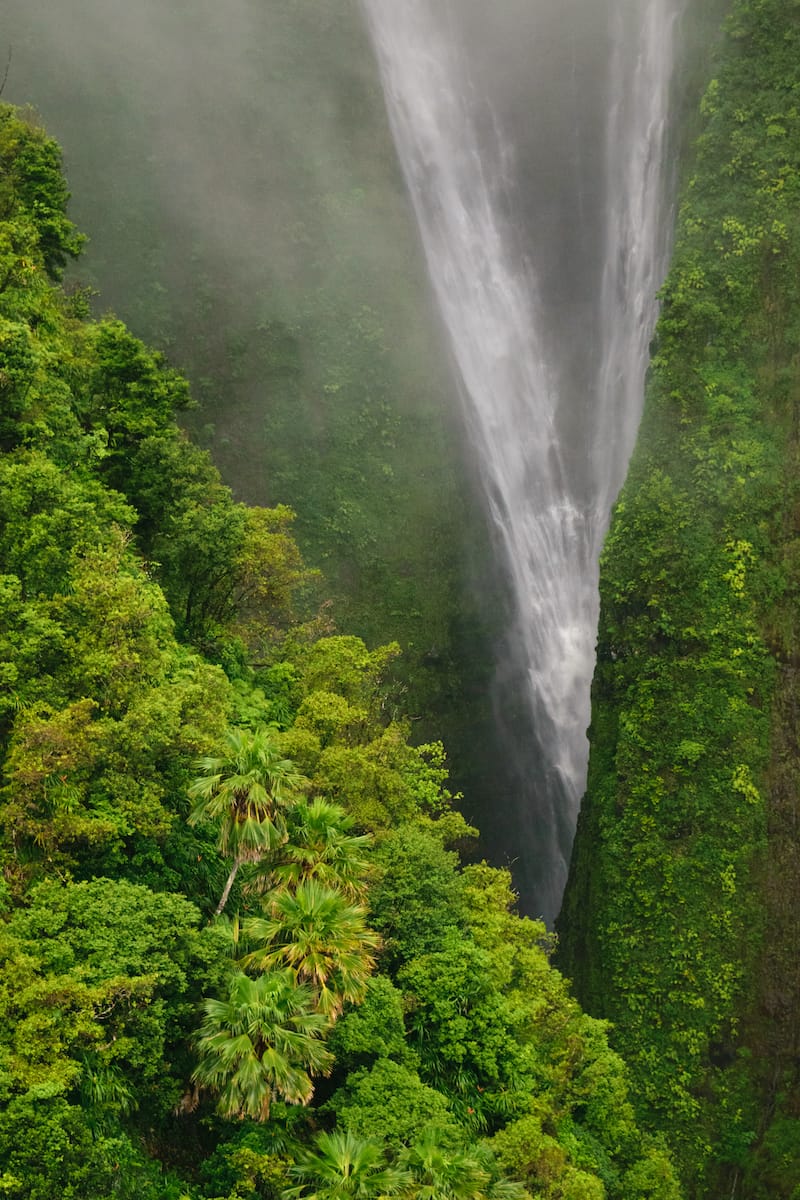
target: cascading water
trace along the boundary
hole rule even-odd
[[[432,284],[451,344],[466,417],[503,563],[510,579],[515,615],[499,662],[496,706],[516,781],[520,835],[529,855],[527,906],[552,922],[560,905],[588,759],[589,699],[598,613],[597,564],[612,505],[621,484],[638,424],[658,287],[667,253],[666,144],[670,89],[681,0],[562,0],[557,18],[545,0],[497,0],[489,14],[478,0],[362,0],[380,66],[391,127],[420,230]],[[509,77],[519,70],[520,44],[528,42],[527,120],[513,110]],[[547,81],[537,100],[537,67]],[[561,64],[555,74],[545,57]]]

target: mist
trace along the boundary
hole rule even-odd
[[[536,808],[537,779],[559,774],[541,750],[568,735],[524,699],[530,669],[524,645],[542,634],[523,619],[513,597],[515,552],[487,526],[498,489],[487,482],[477,441],[466,438],[458,374],[391,137],[379,72],[358,0],[6,0],[3,41],[13,48],[4,100],[34,105],[62,145],[73,198],[72,217],[91,237],[73,279],[100,292],[96,311],[112,308],[188,374],[201,407],[188,421],[241,499],[290,503],[297,510],[299,539],[313,565],[324,568],[342,628],[374,642],[398,637],[405,647],[417,690],[421,734],[446,736],[468,812],[484,828],[484,846],[496,862],[512,862],[525,908],[554,917],[566,869],[580,782],[570,783],[570,804]],[[596,503],[596,459],[615,453],[623,465],[606,486],[607,509],[625,470],[613,430],[599,447],[597,374],[609,338],[603,301],[637,265],[609,258],[609,191],[636,192],[624,155],[609,147],[609,116],[620,56],[638,54],[626,30],[634,28],[640,0],[442,0],[441,17],[462,63],[493,202],[535,313],[536,336],[548,348],[548,387],[561,398],[552,418],[558,435],[557,475],[582,511]],[[569,719],[585,746],[588,680]],[[662,240],[650,253],[662,259],[668,242],[669,206],[652,215]],[[531,467],[520,485],[533,496],[546,485]],[[545,858],[558,856],[561,884],[548,881]],[[596,582],[581,610],[595,612]],[[594,629],[582,630],[591,660]]]
[[[60,0],[8,0],[2,32],[13,53],[5,99],[34,105],[64,148],[74,218],[91,240],[75,276],[99,289],[98,311],[113,307],[142,336],[164,347],[188,374],[215,430],[217,459],[241,497],[255,502],[279,498],[266,469],[242,468],[241,452],[270,454],[264,423],[264,364],[252,361],[260,325],[278,322],[295,332],[307,392],[336,385],[330,343],[344,338],[344,319],[370,308],[387,336],[382,353],[392,359],[387,374],[402,380],[408,362],[428,365],[432,392],[447,390],[446,373],[433,366],[440,358],[417,242],[385,123],[379,85],[357,5],[346,0],[192,2],[185,0]],[[401,409],[420,382],[393,389]],[[325,424],[325,413],[317,403],[314,420]]]
[[[233,0],[222,7],[207,0],[58,0],[7,0],[2,39],[14,48],[4,100],[33,105],[63,148],[73,219],[90,236],[87,250],[70,273],[70,283],[97,288],[96,313],[112,310],[188,375],[199,407],[185,418],[193,436],[209,449],[236,496],[252,503],[287,503],[297,511],[296,533],[309,563],[322,569],[337,628],[377,644],[396,639],[403,645],[408,705],[419,741],[442,736],[470,817],[489,829],[485,848],[498,862],[509,858],[495,822],[481,819],[484,804],[494,808],[504,788],[502,754],[494,743],[489,687],[504,608],[505,582],[495,566],[457,404],[456,383],[386,117],[379,76],[359,5],[351,0]]]
[[[57,5],[36,0],[7,0],[3,32],[13,51],[6,98],[35,105],[64,146],[76,217],[90,216],[92,238],[104,248],[112,235],[123,262],[138,248],[142,232],[134,199],[146,195],[165,235],[162,249],[170,271],[179,273],[187,244],[214,261],[220,271],[247,286],[264,288],[264,271],[273,284],[293,291],[319,279],[321,250],[349,232],[345,197],[377,176],[391,149],[373,142],[367,155],[361,142],[367,130],[359,114],[380,109],[367,45],[359,40],[360,26],[354,5],[231,0],[223,6],[208,0],[136,0],[65,0]],[[387,254],[387,240],[377,234],[377,216],[366,207],[359,222],[363,261],[381,261]],[[322,195],[342,197],[342,212],[329,202],[322,226],[305,227],[310,205]],[[120,296],[129,285],[111,270],[102,283]],[[318,255],[307,253],[311,238]],[[347,249],[355,240],[350,229]]]
[[[74,218],[91,240],[72,277],[98,289],[97,312],[112,308],[140,335],[164,349],[189,377],[201,408],[188,418],[193,434],[209,447],[236,495],[252,503],[287,502],[298,510],[298,534],[313,564],[326,568],[346,622],[371,639],[393,637],[388,616],[398,597],[388,597],[384,617],[367,613],[366,590],[374,584],[391,589],[380,556],[402,560],[393,573],[424,577],[429,551],[405,532],[415,518],[443,539],[468,491],[454,425],[453,385],[385,115],[378,77],[358,5],[350,0],[234,0],[228,3],[151,0],[8,0],[2,34],[14,48],[5,99],[34,105],[63,147]],[[394,549],[387,555],[376,546],[375,494]],[[418,651],[421,655],[447,638],[440,615]],[[453,569],[460,552],[451,531]]]

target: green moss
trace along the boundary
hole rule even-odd
[[[800,287],[800,27],[795,0],[735,4],[717,77],[708,89],[693,173],[685,188],[673,263],[666,285],[639,442],[606,544],[601,570],[602,613],[594,687],[590,775],[564,913],[564,958],[589,1009],[610,1017],[616,1026],[615,1042],[634,1071],[641,1112],[675,1145],[692,1194],[712,1195],[725,1177],[734,1187],[771,1101],[754,1051],[765,939],[773,937],[772,902],[763,884],[775,801],[774,766],[782,676],[797,639],[795,535]],[[779,1063],[788,1047],[772,1048]]]

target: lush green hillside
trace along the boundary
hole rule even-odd
[[[395,159],[376,68],[357,0],[233,0],[224,22],[211,0],[172,0],[167,13],[156,0],[85,8],[66,21],[46,0],[9,0],[7,21],[14,47],[6,95],[52,114],[53,129],[67,149],[77,219],[92,239],[74,274],[83,283],[101,288],[97,311],[110,304],[136,334],[164,351],[188,374],[199,408],[181,418],[213,458],[238,500],[289,504],[298,512],[294,531],[308,561],[324,571],[337,618],[367,640],[398,639],[419,717],[436,707],[464,714],[463,694],[485,659],[479,616],[464,581],[469,550],[483,566],[485,549],[480,511],[465,520],[472,503],[457,426],[455,390],[427,295],[424,267]]]
[[[798,762],[796,704],[798,677],[798,415],[800,407],[800,8],[796,0],[738,0],[729,19],[717,77],[708,89],[694,168],[684,192],[674,261],[664,292],[641,436],[601,563],[602,612],[593,700],[590,775],[565,909],[563,961],[589,1010],[614,1021],[614,1043],[634,1071],[640,1113],[648,1126],[668,1133],[693,1196],[787,1197],[800,1195],[800,1096],[797,1073],[800,997],[798,969]]]
[[[516,917],[508,874],[477,863],[462,869],[457,853],[475,834],[452,808],[442,745],[413,746],[392,672],[396,643],[370,651],[361,639],[333,631],[320,580],[305,568],[291,533],[291,510],[248,508],[235,501],[206,456],[187,441],[174,419],[189,401],[186,382],[115,319],[90,322],[83,293],[64,294],[57,280],[81,242],[68,218],[59,152],[31,115],[0,106],[0,612],[0,751],[3,771],[0,798],[0,1191],[13,1200],[234,1200],[245,1197],[470,1197],[500,1200],[679,1200],[669,1153],[636,1125],[624,1062],[609,1048],[605,1025],[584,1015],[548,959],[549,939],[542,925]]]
[[[307,563],[325,573],[325,596],[334,621],[371,643],[398,640],[408,708],[426,737],[445,735],[455,751],[454,774],[476,813],[510,791],[502,752],[492,746],[490,687],[504,597],[468,472],[455,390],[438,321],[431,311],[424,265],[388,128],[379,78],[357,0],[230,0],[223,17],[216,0],[140,0],[54,11],[50,0],[7,0],[6,29],[14,48],[5,98],[34,103],[65,147],[77,223],[90,234],[83,256],[68,270],[67,283],[99,290],[90,302],[96,315],[113,308],[135,334],[166,353],[188,378],[197,405],[179,415],[196,443],[207,448],[238,501],[293,507],[295,537]],[[500,859],[514,857],[513,837],[493,827],[486,838]]]

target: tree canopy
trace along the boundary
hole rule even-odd
[[[18,1200],[214,1200],[301,1195],[594,1196],[672,1200],[678,1195],[667,1155],[634,1124],[625,1067],[608,1046],[605,1027],[583,1015],[551,964],[544,928],[515,916],[510,877],[485,865],[463,868],[456,848],[472,846],[476,833],[456,810],[443,745],[414,743],[394,643],[375,648],[332,628],[316,576],[303,566],[286,508],[252,509],[236,502],[209,460],[175,425],[190,399],[181,376],[112,317],[88,320],[86,298],[60,289],[58,275],[81,242],[69,220],[57,148],[31,116],[0,105],[0,553],[0,752],[3,758],[0,918],[0,1190]]]

